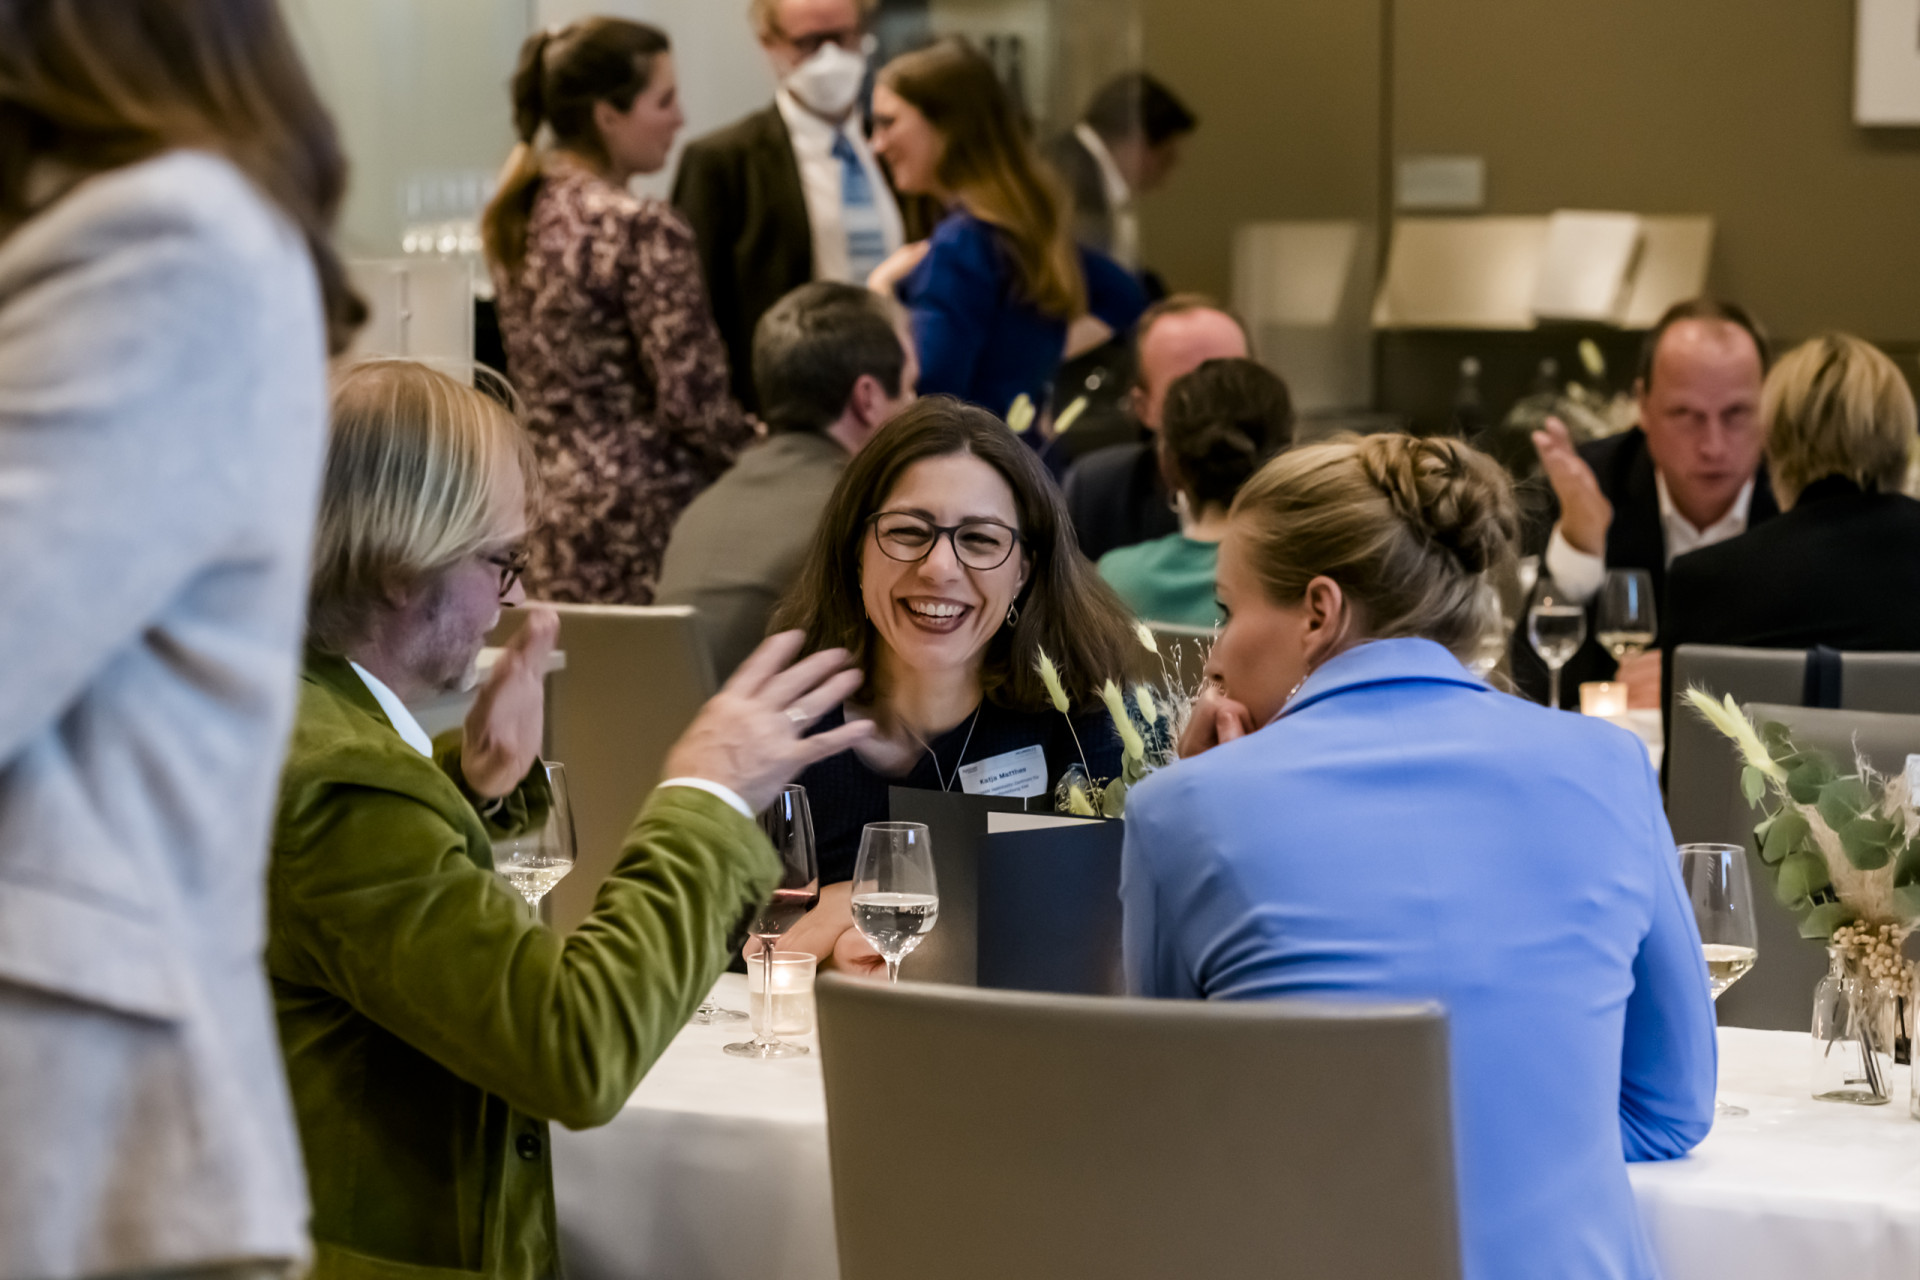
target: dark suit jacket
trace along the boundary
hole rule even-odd
[[[1166,536],[1180,529],[1159,469],[1151,436],[1142,442],[1112,446],[1090,453],[1073,465],[1065,482],[1065,500],[1083,553],[1096,562],[1107,551]]]
[[[716,321],[728,349],[735,397],[749,410],[758,410],[752,375],[752,338],[760,318],[784,295],[814,278],[812,232],[798,165],[786,125],[776,106],[771,106],[688,144],[680,162],[672,199],[694,230]]]
[[[1667,622],[1667,560],[1654,466],[1643,431],[1638,428],[1580,446],[1579,453],[1592,469],[1614,512],[1605,547],[1605,562],[1609,569],[1644,569],[1650,574],[1663,635]],[[1561,672],[1562,705],[1577,707],[1580,682],[1610,679],[1617,667],[1594,638],[1594,609],[1589,607],[1589,640]],[[1516,631],[1512,664],[1516,683],[1533,698],[1544,700],[1547,684],[1547,670],[1531,649],[1523,616]],[[1779,515],[1764,465],[1758,473],[1749,509],[1748,526],[1750,530]],[[1544,547],[1547,534],[1559,517],[1557,501],[1545,503],[1545,524],[1530,541]]]
[[[1795,649],[1824,645],[1843,651],[1920,652],[1920,502],[1898,494],[1866,493],[1845,477],[1829,476],[1807,487],[1791,511],[1739,537],[1677,558],[1669,575],[1663,647],[1667,652],[1688,643]]]
[[[1108,202],[1104,181],[1098,162],[1073,131],[1056,136],[1044,145],[1044,154],[1065,184],[1073,200],[1076,238],[1084,245],[1104,254],[1112,254],[1115,229],[1113,212]]]

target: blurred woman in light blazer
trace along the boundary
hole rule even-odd
[[[1499,618],[1487,577],[1509,557],[1518,522],[1506,477],[1491,460],[1454,441],[1379,436],[1295,450],[1267,464],[1236,497],[1219,560],[1217,587],[1226,620],[1178,762],[1132,793],[1122,871],[1129,988],[1153,996],[1226,999],[1438,1000],[1447,1007],[1465,1275],[1474,1279],[1652,1280],[1656,1273],[1626,1175],[1625,1161],[1680,1157],[1710,1128],[1716,1071],[1714,1017],[1700,945],[1652,770],[1639,740],[1612,726],[1496,693],[1461,665]]]

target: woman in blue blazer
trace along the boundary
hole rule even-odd
[[[1062,361],[1132,328],[1147,304],[1138,280],[1111,260],[1074,244],[1069,201],[1033,148],[990,63],[965,40],[948,39],[892,60],[879,74],[875,88],[873,148],[903,195],[924,197],[946,211],[929,239],[907,247],[876,270],[869,284],[898,298],[910,310],[920,363],[921,394],[951,394],[1004,416],[1021,395],[1043,408]]]
[[[1438,999],[1448,1009],[1464,1273],[1474,1280],[1656,1277],[1624,1162],[1679,1157],[1710,1129],[1716,1071],[1714,1017],[1700,946],[1653,774],[1639,741],[1614,727],[1496,693],[1464,666],[1498,618],[1487,574],[1509,555],[1517,518],[1506,479],[1492,462],[1458,442],[1381,436],[1296,450],[1267,465],[1236,498],[1216,582],[1227,619],[1178,763],[1140,784],[1130,799],[1123,873],[1126,969],[1135,993],[1186,998]]]

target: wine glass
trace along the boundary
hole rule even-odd
[[[854,876],[851,903],[855,927],[885,959],[890,983],[898,983],[900,962],[935,925],[938,913],[938,895],[928,826],[918,823],[870,823],[864,828]]]
[[[517,837],[496,841],[493,850],[495,867],[499,874],[537,910],[540,900],[573,869],[576,853],[575,837],[565,770],[560,763],[543,763],[551,794],[551,808],[544,824]]]
[[[1608,571],[1598,603],[1596,626],[1597,639],[1619,665],[1642,653],[1652,644],[1657,632],[1656,616],[1651,575],[1643,569],[1615,569]]]
[[[1691,902],[1702,943],[1712,994],[1715,1000],[1753,967],[1757,959],[1757,933],[1746,852],[1739,846],[1716,844],[1690,844],[1679,847],[1682,880]],[[1716,1116],[1745,1116],[1747,1110],[1716,1099]]]
[[[1547,706],[1560,708],[1560,672],[1585,641],[1587,630],[1585,607],[1561,590],[1551,577],[1543,573],[1534,589],[1528,613],[1529,641],[1549,670],[1550,686]]]
[[[814,831],[805,787],[789,783],[759,820],[782,863],[782,877],[770,900],[756,912],[749,927],[750,945],[757,943],[763,971],[764,1016],[752,1040],[725,1045],[725,1051],[731,1055],[762,1059],[780,1058],[807,1054],[806,1046],[781,1042],[776,1035],[774,965],[769,964],[781,936],[818,903],[820,891]]]

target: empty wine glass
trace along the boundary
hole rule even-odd
[[[552,803],[546,823],[519,836],[496,841],[493,847],[494,862],[497,872],[536,909],[543,897],[573,869],[576,853],[574,830],[565,770],[560,763],[545,763],[543,767],[550,787]]]
[[[898,983],[900,962],[935,925],[938,913],[938,895],[928,826],[918,823],[870,823],[864,828],[854,876],[851,903],[855,927],[885,959],[890,983]]]
[[[1688,844],[1678,849],[1683,882],[1695,915],[1707,967],[1712,995],[1715,1000],[1753,967],[1757,959],[1757,932],[1746,851],[1739,846],[1716,844]],[[1745,1116],[1747,1110],[1720,1101],[1716,1095],[1716,1116]]]
[[[1560,708],[1560,672],[1585,641],[1587,630],[1585,607],[1561,590],[1551,577],[1543,573],[1534,588],[1528,613],[1528,632],[1531,645],[1549,669],[1550,679],[1548,706]]]
[[[776,1033],[777,1024],[773,1009],[780,963],[775,953],[777,940],[818,903],[820,891],[814,831],[805,787],[789,783],[759,819],[782,864],[782,878],[769,901],[760,908],[750,923],[749,965],[756,958],[775,957],[773,969],[762,973],[763,1014],[751,1040],[725,1045],[725,1051],[736,1056],[765,1059],[807,1054],[806,1046],[781,1042]]]
[[[1615,569],[1608,571],[1598,603],[1596,622],[1597,639],[1619,665],[1647,650],[1658,632],[1651,574],[1641,569]]]

